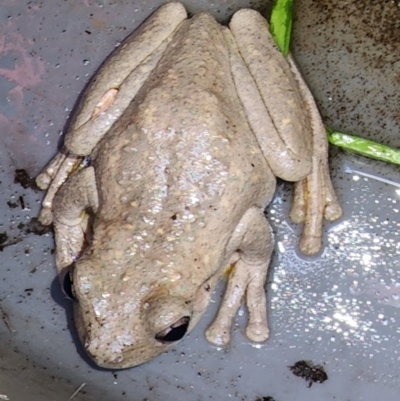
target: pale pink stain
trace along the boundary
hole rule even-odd
[[[16,31],[14,23],[10,21],[9,23],[0,27],[0,57],[7,56],[13,60],[15,59],[13,68],[0,67],[0,76],[15,85],[6,93],[2,94],[3,99],[7,99],[15,110],[18,117],[10,117],[4,114],[0,113],[1,138],[2,146],[6,147],[10,154],[17,155],[24,148],[29,148],[29,144],[33,144],[37,145],[37,138],[32,135],[27,135],[29,131],[25,123],[25,118],[27,110],[24,104],[24,90],[31,89],[41,83],[41,77],[45,71],[44,62],[39,58],[29,54],[34,43],[30,38],[26,38]],[[20,138],[23,134],[24,139]],[[20,143],[23,139],[23,145]]]
[[[16,60],[14,69],[0,68],[0,76],[2,76],[9,81],[15,83],[15,87],[9,91],[8,96],[15,102],[17,109],[22,109],[23,105],[23,89],[31,88],[37,85],[41,82],[41,77],[45,69],[43,61],[37,57],[33,57],[28,54],[33,43],[31,39],[24,38],[20,33],[12,33],[12,23],[8,23],[3,29],[2,35],[0,35],[0,56],[12,54]]]

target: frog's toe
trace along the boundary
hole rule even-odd
[[[324,215],[325,219],[329,221],[333,221],[339,218],[342,214],[342,210],[338,202],[334,202],[330,204],[328,204],[325,208]]]
[[[268,339],[269,335],[269,330],[267,325],[266,322],[253,322],[249,324],[248,325],[246,329],[246,335],[249,340],[253,342],[257,342],[257,343],[266,341]]]
[[[294,203],[290,213],[290,220],[297,224],[303,223],[306,217],[306,209],[304,204],[302,204]]]
[[[38,217],[39,222],[43,225],[48,225],[52,224],[53,220],[53,214],[51,208],[47,207],[43,207]]]
[[[206,339],[212,344],[216,346],[223,347],[227,346],[229,344],[230,340],[230,335],[231,327],[227,325],[221,325],[215,322],[206,330],[205,335]]]
[[[48,189],[52,181],[52,177],[46,172],[42,172],[37,176],[35,180],[36,184],[41,190],[45,190]]]
[[[56,174],[60,167],[63,163],[66,158],[66,156],[63,152],[59,152],[48,164],[38,176],[37,176],[35,181],[37,186],[41,189],[44,190],[48,189],[52,183]]]
[[[305,222],[307,210],[306,205],[306,197],[305,193],[306,189],[307,181],[306,179],[298,182],[294,184],[294,195],[292,207],[290,213],[290,217],[293,222],[299,224]]]
[[[300,240],[299,244],[299,248],[302,253],[309,256],[317,254],[320,251],[322,242],[322,235],[308,235],[303,232],[303,234]]]
[[[322,243],[322,230],[323,218],[329,221],[337,220],[341,215],[342,211],[333,188],[327,164],[323,162],[321,158],[315,157],[313,169],[312,173],[302,181],[295,183],[294,197],[293,204],[290,215],[291,220],[295,223],[304,223],[303,233],[300,240],[299,247],[301,252],[306,255],[315,255],[320,251]]]

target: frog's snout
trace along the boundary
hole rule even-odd
[[[189,326],[190,320],[190,316],[184,316],[174,323],[167,328],[157,333],[155,337],[157,341],[163,344],[167,344],[178,341],[183,338],[187,331]]]

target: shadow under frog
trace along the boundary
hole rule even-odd
[[[141,27],[128,37],[100,69],[84,93],[65,138],[64,147],[37,178],[37,185],[47,191],[40,217],[42,223],[55,225],[56,263],[60,279],[71,280],[71,293],[74,298],[74,318],[79,337],[88,355],[102,368],[119,369],[139,365],[167,350],[192,329],[208,306],[213,290],[228,266],[232,266],[223,300],[215,319],[206,332],[206,338],[213,344],[224,346],[229,343],[232,321],[244,297],[249,313],[246,335],[252,342],[263,342],[268,338],[267,309],[264,285],[274,243],[271,229],[263,214],[275,191],[276,177],[296,182],[291,218],[296,222],[305,222],[299,248],[306,254],[315,254],[320,248],[323,217],[333,220],[342,214],[329,178],[325,130],[312,97],[291,57],[286,60],[274,45],[265,19],[254,10],[241,10],[234,14],[228,28],[220,25],[206,12],[189,19],[183,6],[178,3],[168,3],[159,8]]]

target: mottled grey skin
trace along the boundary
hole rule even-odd
[[[209,14],[201,13],[187,21],[185,9],[178,3],[170,3],[160,8],[104,65],[87,91],[65,141],[66,148],[37,180],[43,188],[51,184],[41,218],[48,223],[53,220],[56,234],[57,266],[61,276],[75,263],[71,273],[75,298],[75,318],[80,337],[88,353],[98,365],[111,368],[125,368],[146,362],[175,344],[167,335],[178,327],[191,330],[207,307],[213,290],[228,266],[233,265],[225,295],[216,319],[206,332],[207,339],[218,346],[229,343],[232,320],[244,296],[249,310],[248,339],[258,342],[266,341],[268,334],[264,285],[273,245],[271,230],[262,212],[275,193],[275,175],[294,182],[305,178],[302,188],[316,175],[322,195],[311,192],[319,208],[317,224],[329,207],[337,214],[325,216],[333,219],[341,211],[332,192],[324,192],[330,185],[326,161],[326,139],[314,126],[321,124],[313,102],[306,102],[307,92],[293,63],[292,68],[273,46],[265,20],[255,11],[243,10],[235,14],[228,29],[219,25]],[[91,167],[80,165],[81,156],[91,156]],[[300,198],[296,204],[303,214],[307,204]],[[320,226],[311,241],[320,241]],[[92,219],[84,212],[92,209]]]

